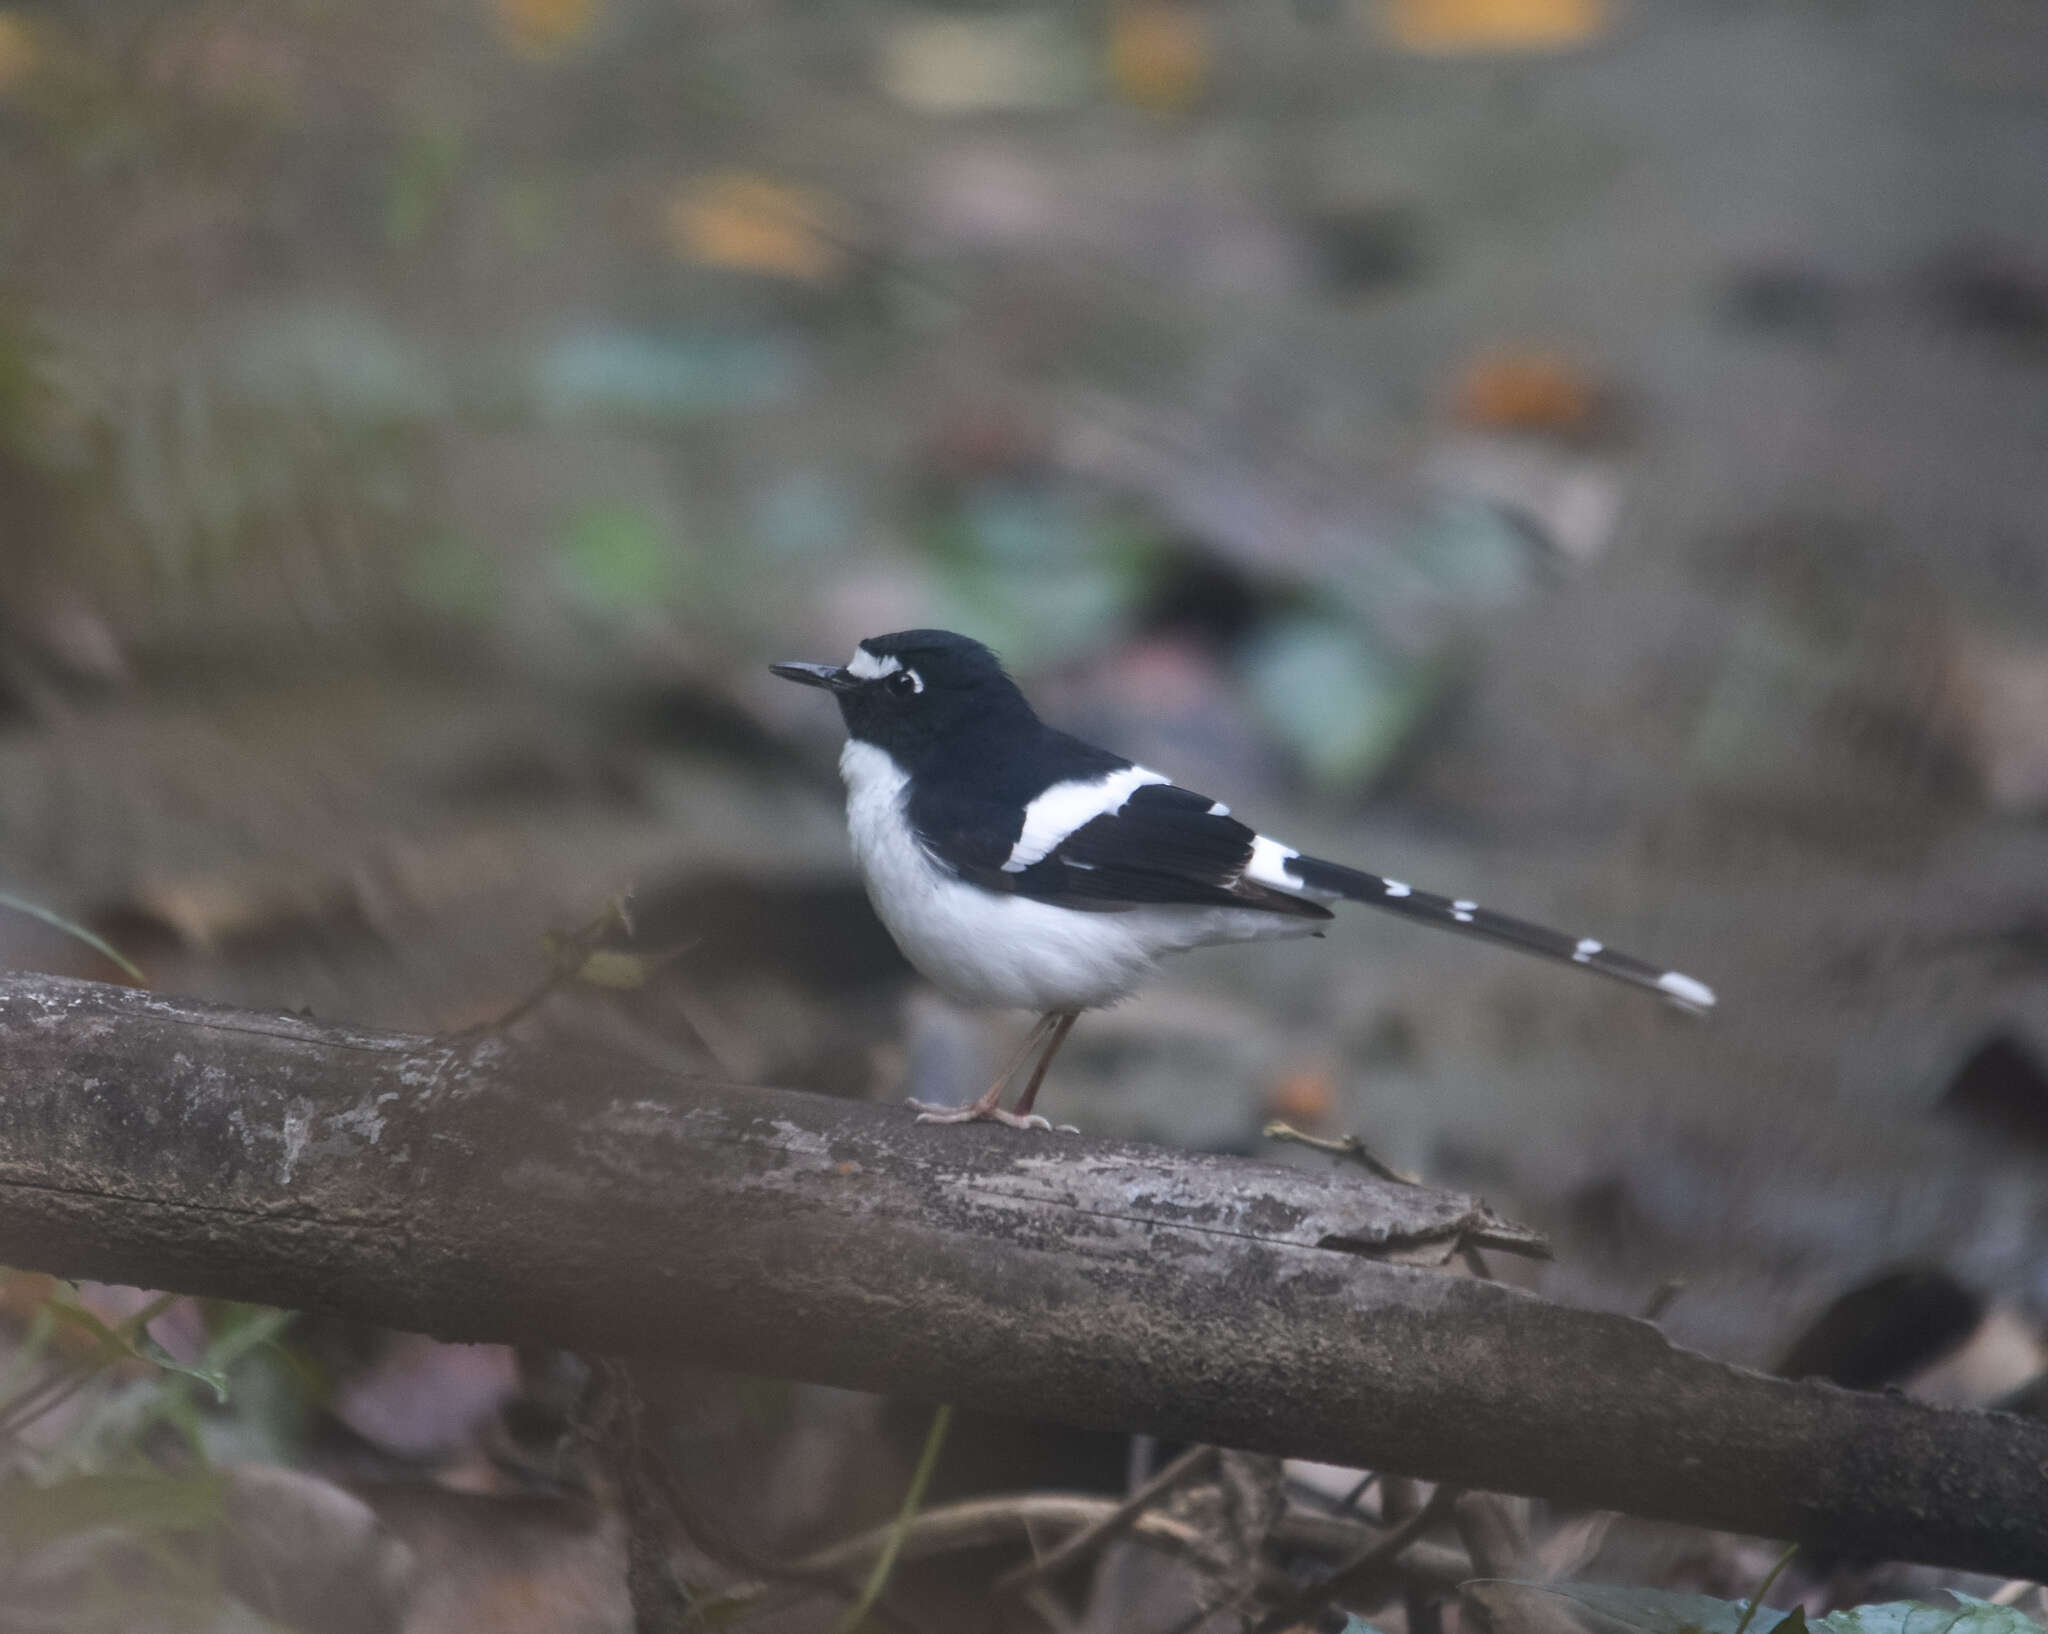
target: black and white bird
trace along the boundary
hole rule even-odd
[[[1314,935],[1332,915],[1325,903],[1354,901],[1519,949],[1640,987],[1695,1013],[1711,1009],[1716,995],[1700,981],[1573,936],[1302,853],[1239,822],[1225,805],[1043,723],[987,647],[961,634],[923,628],[864,639],[845,666],[790,662],[770,666],[776,675],[834,693],[849,736],[841,756],[851,842],[873,906],[910,963],[945,993],[969,1004],[1038,1010],[1040,1019],[1003,1072],[980,1098],[959,1108],[913,1103],[928,1122],[991,1120],[1020,1128],[1049,1128],[1031,1109],[1048,1067],[1081,1012],[1115,1003],[1140,987],[1164,956],[1207,945]],[[1035,1047],[1040,1053],[1013,1112],[1000,1107],[1001,1092]]]

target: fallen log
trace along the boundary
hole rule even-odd
[[[2048,1424],[1761,1376],[1672,1346],[1648,1322],[1561,1307],[1508,1287],[1431,1268],[1466,1245],[1540,1252],[1540,1241],[1472,1199],[1367,1177],[1000,1128],[918,1126],[899,1109],[665,1075],[639,1064],[527,1050],[505,1041],[402,1037],[187,1003],[119,987],[21,974],[0,979],[0,1261],[58,1273],[333,1312],[453,1339],[522,1341],[645,1355],[974,1405],[1063,1422],[1281,1453],[2010,1576],[2048,1578]]]

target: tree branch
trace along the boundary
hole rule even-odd
[[[1531,1249],[1537,1240],[1466,1198],[1331,1172],[1001,1129],[916,1127],[899,1109],[666,1076],[640,1065],[519,1050],[498,1039],[433,1042],[186,1004],[122,988],[22,975],[0,980],[0,1258],[45,1271],[318,1309],[453,1338],[550,1342],[599,1353],[651,1354],[1178,1439],[1277,1452],[2016,1577],[2048,1577],[2048,1424],[1758,1376],[1673,1347],[1646,1322],[1558,1307],[1517,1290],[1427,1269],[1464,1244]]]

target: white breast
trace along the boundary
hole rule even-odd
[[[885,750],[851,739],[842,753],[850,838],[872,904],[907,958],[932,983],[962,1002],[1045,1011],[1086,1009],[1112,1003],[1139,987],[1161,956],[1205,944],[1313,934],[1313,922],[1249,909],[1164,906],[1117,912],[1081,912],[975,886],[952,876],[917,841],[904,809],[907,776]]]

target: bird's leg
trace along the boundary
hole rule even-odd
[[[1063,1045],[1078,1018],[1078,1011],[1060,1012],[1030,1078],[1014,1109],[1018,1116],[1029,1116],[1039,1089],[1054,1057]]]
[[[1003,1111],[999,1104],[1002,1092],[1030,1052],[1062,1016],[1057,1012],[1048,1012],[1037,1020],[984,1094],[975,1101],[963,1106],[952,1107],[911,1099],[906,1103],[919,1111],[918,1123],[959,1123],[973,1121],[997,1121],[1013,1127],[1050,1128],[1046,1120]]]

